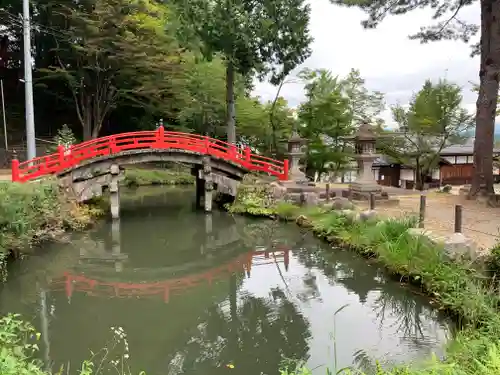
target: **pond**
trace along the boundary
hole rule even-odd
[[[351,366],[371,371],[376,360],[388,366],[428,359],[433,352],[440,356],[451,330],[449,322],[422,296],[385,276],[382,269],[350,252],[334,249],[294,225],[234,216],[218,211],[208,216],[194,208],[194,193],[191,189],[156,187],[125,191],[122,195],[122,217],[119,222],[103,222],[88,232],[69,236],[64,243],[50,244],[10,266],[8,282],[0,288],[0,308],[2,313],[15,312],[30,320],[42,334],[39,354],[47,369],[58,370],[62,365],[74,374],[78,364],[94,355],[107,369],[118,356],[125,355],[127,364],[135,375],[143,370],[149,375],[172,374],[219,374],[223,371],[237,371],[239,375],[278,374],[280,366],[289,359],[302,361],[317,374],[326,374],[326,366],[333,370]],[[115,345],[113,330],[123,330],[127,339]],[[113,349],[107,356],[103,348]]]

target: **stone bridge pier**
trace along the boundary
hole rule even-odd
[[[72,171],[60,177],[60,186],[65,189],[68,195],[72,196],[79,202],[84,202],[103,195],[104,191],[109,190],[111,217],[116,220],[120,218],[120,183],[124,177],[123,170],[118,162],[111,162],[93,167],[93,165]],[[205,212],[211,212],[214,196],[214,192],[219,192],[236,197],[237,189],[239,183],[236,179],[241,179],[245,173],[239,173],[227,174],[222,171],[219,164],[209,156],[205,155],[201,159],[198,159],[198,163],[193,165],[192,173],[196,178],[196,202],[198,208],[203,208]]]

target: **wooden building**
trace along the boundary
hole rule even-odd
[[[474,138],[470,138],[464,144],[447,146],[440,153],[440,159],[438,165],[427,177],[425,181],[427,187],[434,187],[446,185],[457,185],[470,184],[472,180],[473,170],[473,158]],[[373,171],[375,179],[382,185],[399,187],[411,189],[414,187],[415,180],[415,171],[412,166],[391,163],[387,157],[381,157],[373,164]],[[494,173],[496,182],[500,182],[500,173],[498,168],[494,168]],[[500,156],[500,149],[494,149],[494,156]]]

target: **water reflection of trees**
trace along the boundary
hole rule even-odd
[[[357,294],[361,303],[365,304],[370,294],[370,306],[374,312],[380,328],[387,326],[394,327],[400,339],[405,342],[414,350],[418,351],[429,347],[433,344],[429,342],[429,327],[424,327],[425,322],[434,322],[440,318],[439,313],[428,306],[424,297],[412,293],[409,289],[387,279],[382,269],[372,264],[367,264],[365,260],[357,257],[351,253],[340,250],[328,250],[320,244],[315,248],[298,246],[294,249],[294,254],[303,265],[310,269],[318,268],[331,284],[338,284],[343,286],[349,291]],[[374,368],[374,362],[361,350],[354,354],[354,363],[356,367],[366,370],[369,374]],[[431,327],[438,330],[439,322]]]
[[[291,358],[301,360],[306,359],[308,351],[308,345],[307,341],[310,337],[309,324],[288,299],[282,289],[277,288],[272,290],[271,296],[267,298],[260,298],[247,294],[241,295],[236,309],[224,304],[211,306],[200,321],[196,332],[184,348],[169,357],[171,364],[169,374],[195,371],[199,373],[211,373],[213,369],[232,364],[239,373],[248,374],[277,373],[284,358]]]

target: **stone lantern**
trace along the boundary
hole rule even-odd
[[[369,123],[366,122],[361,125],[353,136],[345,138],[354,141],[355,151],[355,155],[354,157],[357,162],[358,168],[358,174],[356,180],[349,185],[349,190],[353,199],[369,199],[370,194],[376,194],[379,199],[382,189],[375,179],[372,169],[373,163],[380,155],[376,153],[376,147],[377,135],[374,129]]]
[[[300,170],[300,159],[306,154],[303,147],[307,144],[307,140],[301,137],[295,129],[288,141],[289,170],[289,180],[296,182],[307,182],[306,176],[302,170]]]

